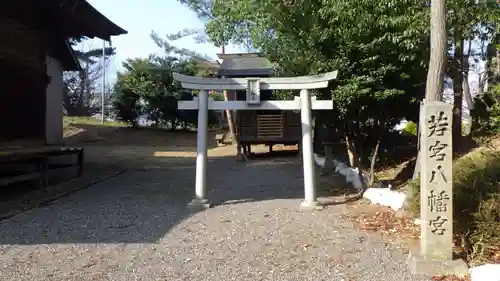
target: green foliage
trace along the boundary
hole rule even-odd
[[[178,82],[174,81],[173,76],[174,72],[195,76],[205,76],[210,74],[210,70],[197,62],[202,56],[194,52],[173,46],[170,41],[191,35],[192,31],[184,31],[177,34],[167,36],[166,40],[162,39],[153,32],[150,36],[154,42],[166,52],[165,56],[150,55],[146,58],[127,59],[123,64],[124,72],[119,73],[115,89],[117,93],[114,105],[118,115],[123,120],[135,125],[132,119],[144,114],[148,115],[156,127],[167,126],[174,130],[180,125],[185,129],[189,126],[197,126],[197,110],[178,110],[177,105],[178,100],[192,100],[194,92],[184,90]],[[209,112],[209,124],[217,122],[214,112]]]
[[[403,133],[404,131],[405,133],[413,136],[417,136],[418,130],[418,126],[415,122],[409,121],[405,126],[403,129]]]
[[[470,260],[474,263],[482,262],[484,259],[493,257],[496,253],[500,244],[500,236],[497,235],[500,231],[500,184],[500,150],[493,148],[481,148],[456,161],[453,166],[454,232],[456,237],[467,251]],[[410,183],[413,189],[413,196],[411,204],[413,210],[416,214],[420,213],[420,184],[418,180]]]
[[[477,138],[486,137],[500,133],[500,85],[494,85],[488,92],[479,97],[475,97],[474,104],[475,106],[471,113],[473,120],[472,132],[473,136]]]
[[[65,131],[72,127],[76,125],[94,125],[110,127],[124,127],[128,124],[121,122],[105,120],[105,122],[101,124],[101,120],[97,119],[93,117],[83,116],[63,116],[63,130]]]
[[[115,88],[115,92],[113,98],[112,103],[117,119],[133,127],[137,127],[137,118],[140,116],[141,108],[138,102],[139,100],[139,95],[130,89],[126,88],[121,88],[118,84]]]
[[[297,95],[298,95],[298,93],[294,93],[294,91],[290,90],[275,90],[277,91],[272,91],[271,98],[271,100],[293,100],[294,96]]]
[[[281,75],[307,75],[339,70],[338,78],[331,84],[329,89],[317,93],[322,98],[332,98],[335,110],[316,115],[316,127],[336,128],[341,136],[355,141],[354,147],[368,155],[373,155],[373,144],[383,136],[388,139],[387,131],[402,120],[418,120],[419,101],[423,98],[429,57],[429,7],[419,0],[346,0],[342,1],[328,0],[289,1],[275,0],[262,1],[240,0],[212,1],[208,0],[179,0],[197,13],[206,23],[205,29],[211,40],[217,45],[231,43],[242,44],[263,52],[272,61],[278,64],[277,73]],[[475,40],[474,46],[498,44],[500,9],[491,9],[490,5],[477,5],[474,1],[462,0],[448,0],[447,5],[447,20],[450,54],[453,55],[456,40]],[[475,116],[476,134],[490,135],[500,130],[500,110],[497,105],[498,95],[493,91],[476,102]],[[486,178],[478,179],[474,174],[485,169],[470,164],[455,183],[458,189],[471,187],[477,191],[494,183],[490,172]],[[475,47],[471,53],[470,68],[477,68],[480,61],[486,56],[484,47]],[[488,202],[494,205],[499,202],[491,192],[488,200],[474,199],[457,192],[463,199],[460,204],[465,204],[466,199],[476,203]],[[468,56],[463,70],[456,70],[457,63],[450,60],[448,72],[460,74],[469,70]],[[481,222],[491,221],[483,218],[495,216],[483,214],[481,219],[474,217],[475,226],[468,228],[480,234]],[[416,135],[416,123],[409,125],[404,130]],[[481,240],[472,234],[467,235],[476,246]],[[476,188],[473,178],[483,182]],[[470,213],[478,208],[469,208]],[[282,94],[278,93],[275,97],[280,98]]]
[[[420,194],[420,178],[418,177],[414,180],[412,180],[408,182],[408,184],[411,189],[411,198],[409,198],[409,208],[413,213],[415,215],[419,215],[420,213],[420,199],[421,201]]]
[[[339,70],[338,78],[331,84],[329,89],[319,92],[319,98],[332,98],[335,106],[334,118],[318,119],[318,123],[327,123],[328,127],[336,128],[344,135],[348,135],[357,141],[357,148],[369,143],[362,141],[370,134],[380,135],[404,119],[415,120],[418,113],[418,101],[423,95],[426,76],[426,68],[428,57],[428,20],[427,9],[417,0],[361,1],[357,0],[335,1],[321,1],[317,0],[292,2],[273,0],[268,1],[232,0],[212,2],[210,6],[202,0],[182,1],[198,13],[202,12],[199,7],[203,7],[206,32],[215,44],[220,45],[232,42],[255,48],[265,53],[267,57],[278,65],[277,71],[278,75],[307,75]],[[367,147],[361,150],[370,152],[374,147]],[[366,127],[367,123],[376,125]]]

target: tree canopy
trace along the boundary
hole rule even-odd
[[[322,73],[335,70],[339,70],[339,77],[328,89],[317,94],[324,98],[332,98],[336,107],[333,113],[318,119],[327,126],[333,126],[345,136],[350,136],[359,142],[353,146],[360,146],[366,133],[361,129],[370,122],[376,127],[388,131],[403,119],[416,120],[419,101],[423,95],[428,57],[428,9],[419,1],[412,0],[360,1],[349,0],[343,1],[308,0],[300,1],[254,1],[250,0],[202,1],[181,1],[196,11],[206,22],[206,31],[210,39],[217,45],[232,43],[248,45],[266,54],[270,60],[277,63],[279,76],[305,75]]]
[[[192,35],[196,32],[184,31],[172,35],[168,35],[163,39],[153,31],[150,36],[152,40],[165,51],[163,55],[151,55],[145,58],[128,59],[122,63],[124,70],[118,74],[117,80],[114,91],[115,95],[113,103],[119,118],[135,126],[139,116],[146,116],[153,122],[154,126],[167,126],[174,130],[180,125],[185,128],[191,125],[196,125],[197,115],[195,110],[177,110],[177,100],[191,100],[194,93],[182,89],[179,83],[173,80],[173,72],[197,76],[205,76],[209,74],[209,69],[197,63],[196,59],[205,59],[205,56],[189,50],[175,47],[171,42],[186,36]],[[212,112],[209,117],[211,122],[215,122],[215,116]]]

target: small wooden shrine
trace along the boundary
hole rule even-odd
[[[298,112],[277,110],[246,110],[244,111],[235,111],[235,127],[238,146],[243,148],[244,153],[250,153],[250,146],[256,144],[262,144],[271,146],[276,144],[293,145],[299,144],[301,140],[301,126],[300,115]],[[257,77],[271,77],[273,73],[271,62],[260,53],[244,53],[240,54],[217,54],[222,61],[217,73],[219,77],[234,78]],[[235,91],[230,94],[231,100],[243,101],[247,100],[247,91]],[[273,100],[272,90],[260,90],[260,101]]]
[[[311,94],[312,90],[326,88],[331,80],[336,79],[337,71],[311,76],[281,77],[260,77],[228,78],[206,78],[183,75],[178,73],[173,73],[174,80],[180,82],[184,89],[199,90],[198,96],[188,101],[178,101],[178,109],[183,110],[198,110],[197,135],[196,165],[195,198],[190,202],[189,206],[197,208],[206,208],[211,205],[207,197],[208,131],[208,111],[213,110],[239,110],[239,125],[243,125],[241,121],[241,112],[250,111],[258,111],[256,116],[265,115],[262,111],[276,112],[270,115],[279,115],[283,111],[300,111],[300,129],[302,157],[304,176],[304,200],[301,204],[302,208],[314,209],[321,208],[321,204],[316,200],[314,156],[313,151],[313,125],[312,110],[333,110],[333,100],[319,100]],[[240,142],[248,146],[254,143],[263,143],[271,146],[275,143],[283,143],[289,141],[282,136],[268,135],[259,135],[258,130],[267,127],[257,120],[265,118],[254,118],[249,127],[256,129],[247,134],[242,129],[246,126],[239,126],[238,137],[241,137]],[[293,100],[261,100],[261,93],[267,90],[300,90],[300,96],[296,96]],[[209,91],[245,91],[245,100],[217,101],[209,97]],[[282,122],[288,118],[286,114],[279,122],[269,122],[269,128],[289,129],[288,124]],[[245,76],[250,73],[240,73]]]

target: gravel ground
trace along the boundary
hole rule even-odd
[[[39,189],[36,183],[24,182],[17,185],[11,185],[0,189],[0,221],[25,211],[47,203],[89,186],[106,179],[123,173],[125,169],[115,165],[86,162],[83,175],[77,178],[77,167],[73,167],[65,169],[60,169],[52,171],[49,175],[49,186],[45,189]]]
[[[218,159],[209,164],[209,196],[216,207],[200,212],[187,211],[186,204],[190,201],[194,187],[194,166],[189,165],[149,168],[131,171],[64,198],[52,204],[0,222],[0,281],[81,280],[142,280],[146,281],[183,280],[195,281],[222,280],[301,280],[395,280],[416,281],[429,279],[410,275],[406,263],[406,251],[402,243],[386,240],[377,233],[367,233],[354,229],[351,223],[338,218],[347,209],[342,205],[330,205],[320,212],[302,211],[298,207],[302,197],[302,168],[296,158],[262,159],[244,163],[232,159]]]

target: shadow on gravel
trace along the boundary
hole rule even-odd
[[[164,237],[175,225],[198,212],[187,209],[187,204],[193,198],[195,183],[195,161],[183,159],[182,164],[162,166],[160,162],[147,168],[131,170],[121,175],[96,184],[53,203],[0,222],[0,244],[11,245],[82,243],[88,244],[107,243],[153,243]],[[270,157],[256,157],[247,162],[238,161],[235,157],[211,158],[208,167],[208,196],[215,208],[225,205],[231,205],[280,199],[297,199],[297,207],[304,195],[303,184],[303,169],[299,156],[276,156]],[[318,197],[331,196],[333,191],[327,188],[318,188]],[[213,211],[208,209],[207,214]]]

